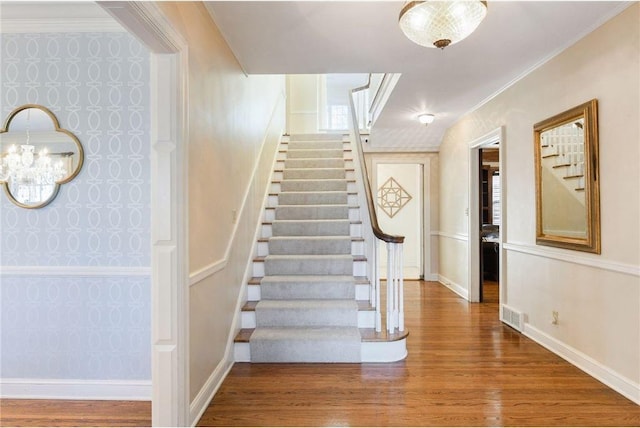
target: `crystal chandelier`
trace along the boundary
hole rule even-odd
[[[52,185],[65,176],[66,172],[61,161],[53,164],[46,148],[42,148],[36,160],[34,152],[35,146],[28,144],[21,145],[21,150],[19,154],[15,145],[12,145],[4,157],[0,171],[0,178],[4,181],[8,181],[13,184],[20,184],[41,186],[44,185]]]
[[[406,3],[399,14],[399,25],[403,32],[411,41],[426,47],[435,47],[443,49],[464,39],[474,31],[485,17],[487,12],[487,2],[478,0],[459,0],[445,1],[428,0],[424,1],[411,1]]]
[[[5,181],[9,183],[11,187],[30,187],[37,190],[46,187],[51,187],[56,184],[56,181],[60,180],[66,175],[66,171],[61,160],[55,163],[53,163],[47,149],[43,147],[38,153],[38,158],[35,157],[35,146],[30,144],[29,120],[31,112],[27,111],[26,143],[20,146],[21,148],[20,153],[15,145],[10,146],[7,153],[3,156],[0,165],[0,181]]]

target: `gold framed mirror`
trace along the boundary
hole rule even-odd
[[[0,132],[0,184],[4,187],[6,195],[15,204],[24,208],[42,208],[54,200],[61,185],[70,181],[80,173],[84,160],[84,149],[77,137],[69,131],[61,128],[55,115],[46,107],[34,104],[27,104],[14,109],[8,116]]]
[[[598,161],[598,122],[597,99],[589,101],[534,125],[535,166],[536,180],[536,244],[595,253],[600,253],[600,222]]]

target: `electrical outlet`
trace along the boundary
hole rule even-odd
[[[550,322],[554,325],[558,325],[559,323],[559,315],[558,311],[554,311],[556,310],[552,311],[552,322]]]
[[[233,209],[235,210],[232,210],[232,224],[235,224],[237,221],[237,210]]]

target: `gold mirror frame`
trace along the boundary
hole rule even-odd
[[[59,121],[53,112],[44,106],[36,104],[25,104],[13,110],[8,116],[0,130],[0,134],[9,134],[12,120],[23,111],[30,109],[36,109],[41,111],[46,114],[52,123],[51,132],[61,133],[67,136],[71,141],[67,142],[75,145],[75,152],[71,152],[66,154],[76,158],[76,163],[71,172],[67,172],[62,178],[54,182],[54,186],[49,196],[34,203],[26,203],[20,200],[17,196],[11,193],[9,180],[0,179],[0,183],[4,188],[6,194],[12,203],[20,207],[30,209],[41,208],[51,203],[55,198],[59,191],[60,185],[67,183],[74,179],[79,174],[84,162],[84,151],[82,145],[77,137],[71,132],[60,127]],[[7,154],[0,152],[0,162]],[[6,145],[3,141],[2,146]]]
[[[536,178],[536,244],[600,254],[601,248],[600,223],[598,136],[598,122],[597,99],[589,101],[534,125],[535,170]],[[568,222],[571,217],[577,218],[580,227],[584,221],[584,230],[578,228],[562,233],[548,226],[553,222]],[[578,203],[572,202],[572,207],[568,208],[569,203],[564,203],[568,195],[573,195]],[[582,199],[578,193],[583,193],[584,201],[582,209]],[[577,149],[570,149],[567,144],[572,144]],[[579,151],[582,136],[582,152]],[[550,141],[557,141],[555,147]],[[564,190],[552,190],[564,187]]]

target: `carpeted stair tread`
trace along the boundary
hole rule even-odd
[[[349,219],[349,205],[345,204],[324,204],[320,205],[304,204],[302,205],[291,205],[279,206],[275,208],[275,218],[278,220],[302,220],[306,219],[310,220],[321,219]]]
[[[269,276],[262,278],[259,282],[261,295],[263,299],[295,300],[314,299],[355,299],[355,289],[356,283],[354,277],[345,275],[283,275],[281,276]]]
[[[265,257],[264,264],[265,275],[294,275],[298,274],[303,275],[346,275],[353,272],[353,256],[349,254],[329,255],[270,255]]]
[[[313,299],[311,300],[261,300],[257,305],[255,310],[257,327],[312,327],[335,326],[358,326],[358,306],[355,300],[327,300]]]
[[[348,236],[275,236],[268,239],[268,244],[269,254],[274,255],[298,254],[302,255],[341,254],[351,254],[352,246],[352,239]]]

